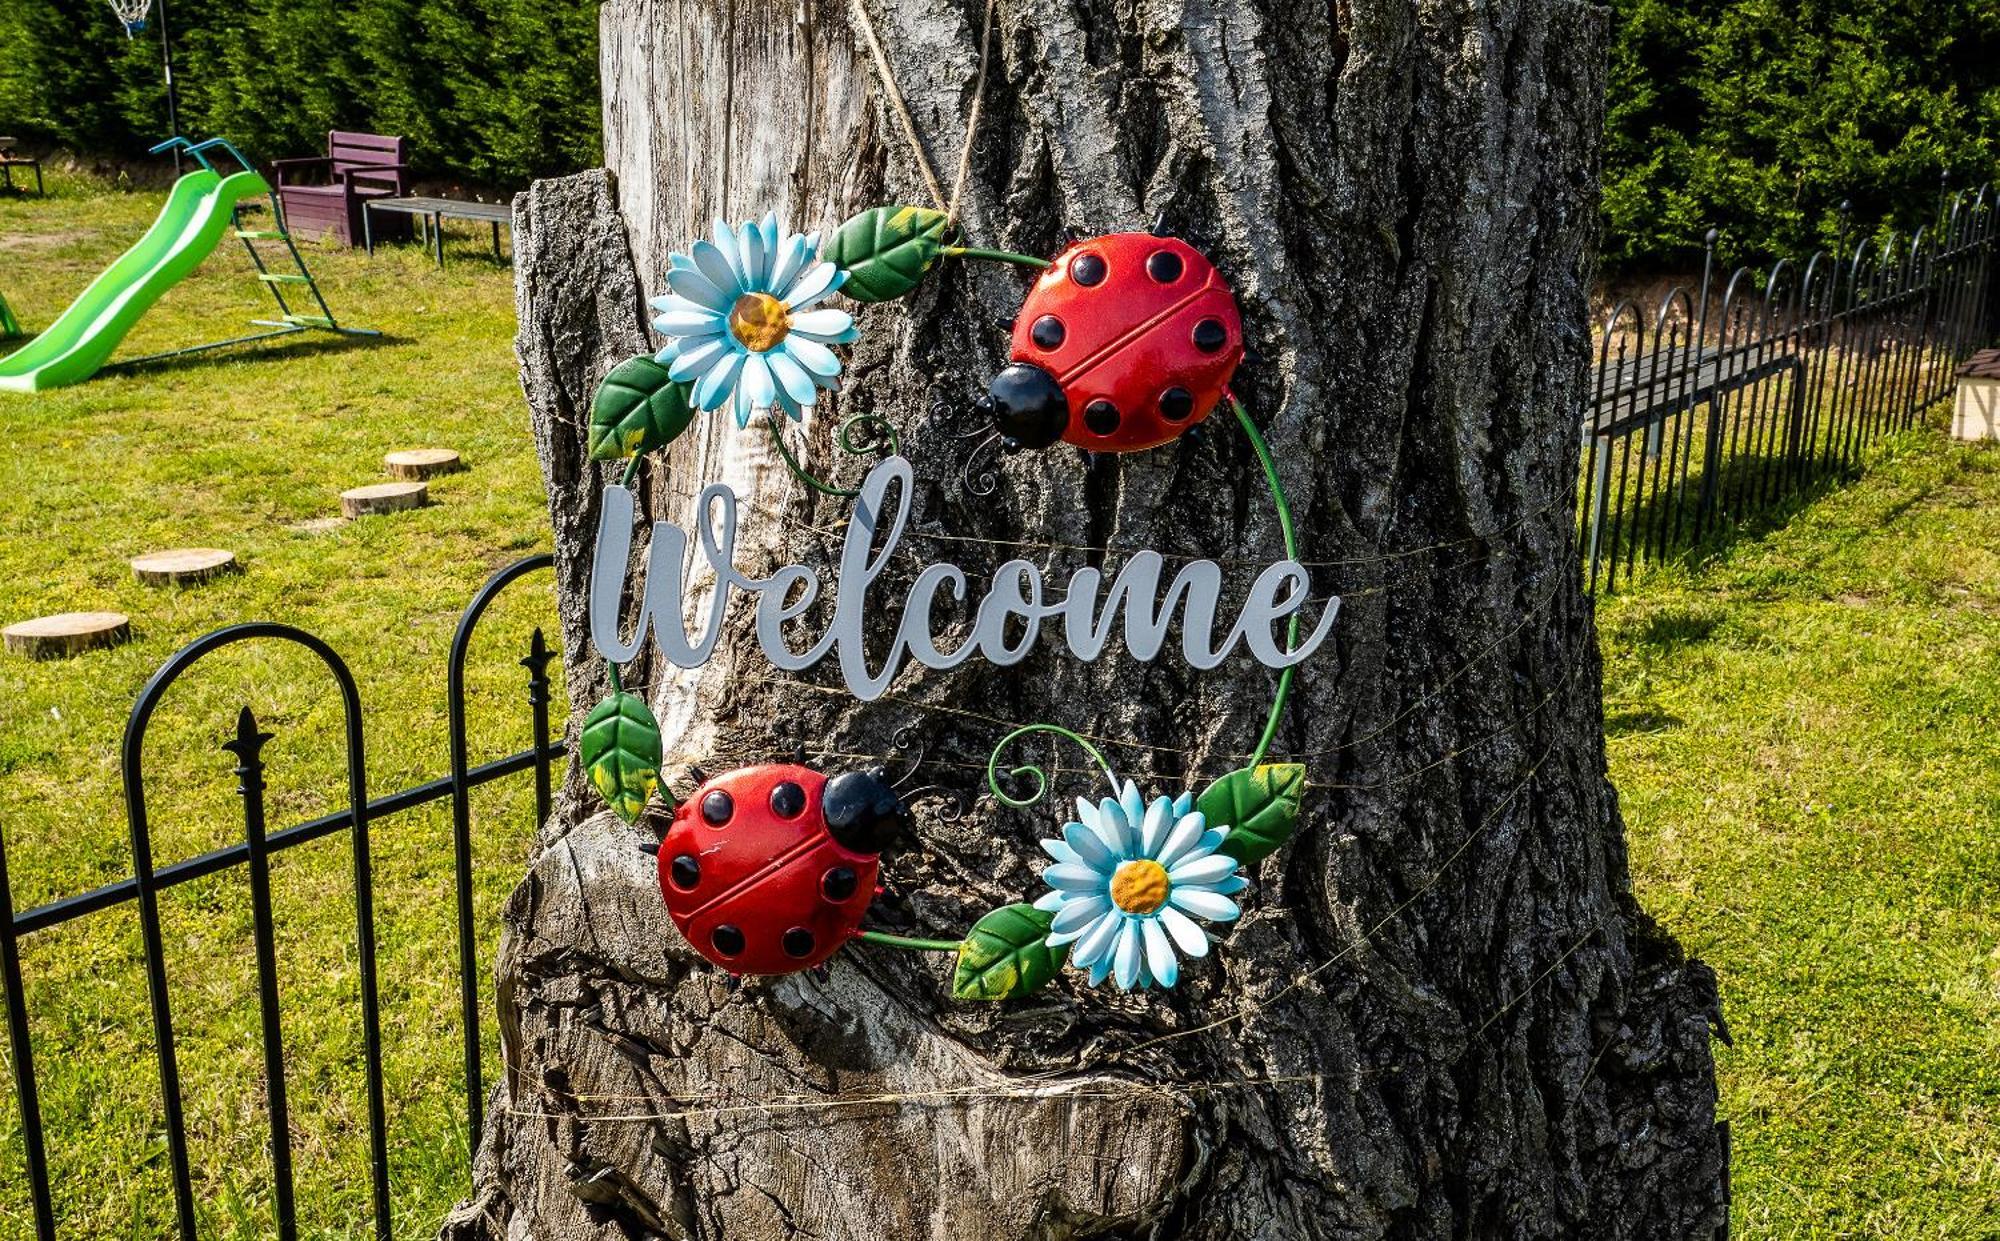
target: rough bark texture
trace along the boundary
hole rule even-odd
[[[1335,643],[1305,667],[1277,751],[1308,763],[1313,785],[1296,843],[1258,868],[1243,919],[1171,995],[1122,996],[1065,982],[1023,1006],[952,1005],[945,958],[850,947],[830,973],[728,986],[680,941],[660,905],[647,829],[618,824],[573,776],[508,911],[498,990],[508,1064],[478,1156],[476,1195],[445,1226],[451,1238],[1221,1238],[1712,1237],[1726,1221],[1726,1142],[1713,1113],[1714,978],[1649,924],[1631,897],[1616,797],[1605,777],[1594,625],[1579,587],[1572,515],[1596,201],[1602,30],[1597,11],[1572,3],[1123,4],[1004,0],[964,223],[977,243],[1048,253],[1062,235],[1166,224],[1212,256],[1236,282],[1257,357],[1237,379],[1281,461],[1319,593],[1345,597]],[[573,720],[604,692],[582,616],[601,469],[585,461],[582,417],[596,378],[650,342],[640,300],[714,213],[828,228],[860,205],[926,199],[840,4],[735,0],[611,0],[602,11],[608,174],[538,184],[517,205],[521,361],[555,522]],[[1013,812],[977,795],[986,752],[1009,720],[1047,719],[1112,739],[1111,759],[1147,789],[1170,792],[1241,763],[1271,696],[1273,674],[1247,662],[1196,675],[1174,661],[1077,663],[1050,640],[1020,669],[913,670],[874,705],[847,699],[828,668],[780,684],[741,616],[719,658],[694,675],[631,669],[668,729],[668,754],[717,770],[803,744],[827,768],[920,748],[916,778],[962,795],[917,804],[918,838],[888,858],[877,926],[952,938],[983,910],[1036,892],[1037,848],[1090,777],[1066,754],[1054,805]],[[1235,559],[1242,574],[1282,553],[1270,505],[1243,437],[1222,419],[1200,440],[1090,466],[1067,449],[1003,461],[990,498],[961,483],[971,399],[1000,362],[1023,280],[1009,269],[950,265],[903,307],[868,309],[837,413],[881,412],[900,428],[918,477],[918,532]],[[777,467],[766,439],[708,419],[646,469],[648,516],[684,521],[695,489],[726,478],[747,498],[738,565],[828,564],[847,505],[806,492]],[[976,65],[979,6],[903,0],[875,18],[933,159],[950,176]],[[930,559],[988,571],[1017,548],[913,536],[883,599]],[[808,429],[812,463],[851,482],[824,420]],[[1091,554],[1031,547],[1058,582]]]

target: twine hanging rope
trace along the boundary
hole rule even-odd
[[[947,227],[956,222],[970,170],[971,159],[983,108],[983,93],[990,66],[992,28],[996,17],[997,0],[987,0],[981,34],[979,66],[966,123],[965,134],[951,194],[947,196],[937,175],[864,0],[851,0],[850,8],[870,52],[890,108],[897,120],[937,209],[946,215]]]

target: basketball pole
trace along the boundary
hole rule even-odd
[[[170,137],[180,135],[177,113],[177,93],[174,79],[173,58],[167,10],[168,0],[157,0],[158,5],[163,62],[163,73],[165,85]],[[182,166],[180,147],[176,145],[172,152],[176,178],[182,174]]]

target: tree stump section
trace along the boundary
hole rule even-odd
[[[376,516],[421,508],[427,504],[427,484],[419,481],[405,481],[369,485],[350,489],[341,493],[342,515],[351,520],[366,516]]]
[[[224,574],[240,571],[240,566],[233,552],[212,548],[179,548],[150,553],[134,558],[130,563],[136,579],[149,586],[193,586]]]
[[[442,448],[417,448],[390,452],[384,458],[386,470],[394,479],[419,481],[444,474],[458,472],[464,469],[460,454],[453,450]]]
[[[63,658],[122,643],[130,639],[129,619],[125,614],[114,612],[70,612],[32,619],[8,626],[1,632],[7,651],[38,659]]]

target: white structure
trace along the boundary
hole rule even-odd
[[[2000,440],[2000,348],[1978,351],[1958,371],[1955,409],[1952,424],[1952,437],[1964,440]]]

